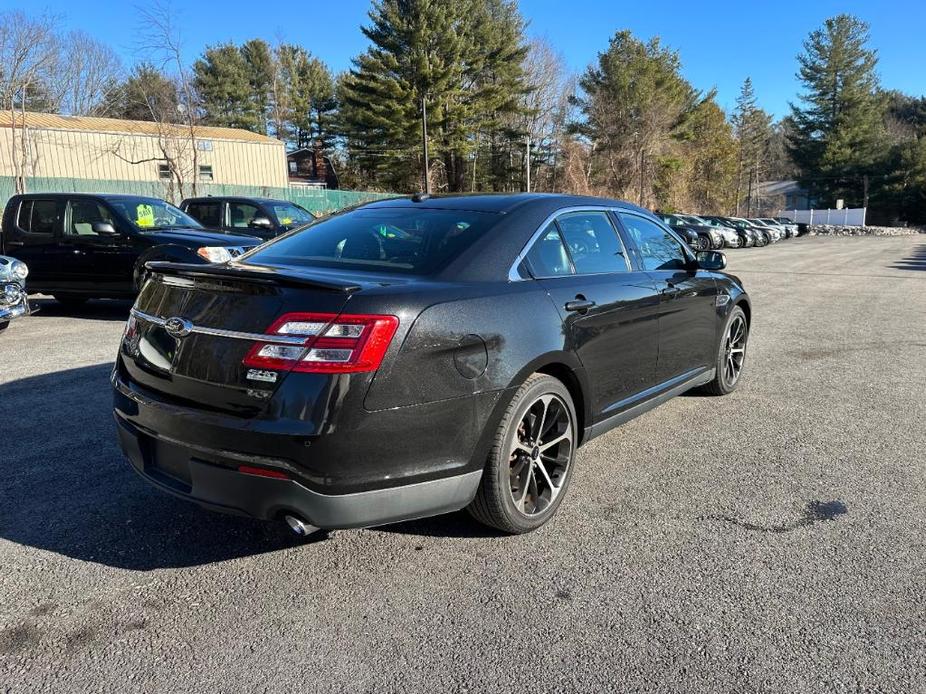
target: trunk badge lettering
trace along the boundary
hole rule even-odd
[[[249,369],[246,375],[246,379],[271,383],[275,383],[277,380],[278,374],[273,371],[254,369]]]
[[[176,338],[182,338],[187,336],[192,333],[194,327],[192,322],[186,319],[179,317],[170,317],[164,323],[164,330],[170,335]]]

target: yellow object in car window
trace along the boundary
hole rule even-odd
[[[293,220],[289,217],[281,217],[279,222],[283,225],[287,225],[291,224]]]
[[[138,204],[136,207],[136,225],[143,228],[148,227],[153,227],[155,223],[154,211],[152,206],[147,204]]]

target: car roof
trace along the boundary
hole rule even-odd
[[[651,211],[645,209],[624,201],[591,196],[548,193],[501,193],[489,194],[479,193],[477,194],[448,194],[403,196],[366,203],[363,208],[400,208],[417,207],[432,209],[462,210],[506,214],[528,206],[570,207],[575,206],[602,206],[615,207],[652,215]]]
[[[180,204],[195,202],[209,202],[232,201],[236,201],[253,202],[263,204],[281,203],[299,205],[288,200],[263,197],[237,196],[225,195],[218,195],[216,196],[205,196],[186,198]]]
[[[114,193],[96,192],[33,192],[20,194],[17,197],[24,198],[90,198],[110,200],[127,199],[141,199],[162,202],[173,204],[157,196]]]

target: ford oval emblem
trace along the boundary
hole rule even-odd
[[[193,323],[186,319],[179,317],[171,317],[165,321],[164,328],[167,333],[176,338],[180,338],[188,336],[193,330]]]

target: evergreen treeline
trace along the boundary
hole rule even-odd
[[[797,178],[819,207],[833,207],[840,198],[848,206],[870,205],[872,221],[926,222],[926,98],[882,89],[866,23],[849,15],[834,16],[808,35],[796,65],[803,88],[787,116],[778,121],[758,106],[754,85],[747,77],[732,113],[724,113],[713,91],[702,91],[683,78],[679,54],[656,38],[644,41],[627,30],[617,31],[592,64],[581,75],[570,75],[555,48],[545,41],[529,40],[516,0],[373,0],[368,24],[361,28],[370,45],[344,74],[336,75],[305,47],[285,43],[272,46],[261,39],[210,46],[189,68],[191,79],[183,81],[146,62],[84,102],[86,112],[125,118],[185,121],[244,128],[278,137],[292,147],[321,146],[335,161],[345,186],[401,192],[417,191],[425,186],[423,120],[427,113],[428,184],[433,191],[510,191],[530,189],[596,194],[624,198],[655,209],[748,215],[780,202],[762,198],[762,181]],[[31,81],[27,106],[75,111],[40,80]],[[16,106],[16,89],[5,85],[7,107]]]

